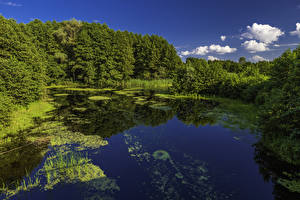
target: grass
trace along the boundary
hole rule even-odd
[[[87,155],[83,156],[82,157],[81,153],[71,153],[69,156],[68,154],[64,155],[64,154],[60,152],[55,155],[50,155],[46,161],[44,165],[44,169],[46,173],[49,171],[63,169],[77,166],[86,164],[90,162],[91,160],[87,158]]]
[[[155,94],[155,96],[163,99],[196,99],[209,100],[209,98],[201,95],[195,94],[190,94],[186,95],[176,94],[160,93],[156,93],[158,94]]]
[[[9,199],[17,194],[22,191],[29,191],[34,188],[39,186],[41,182],[40,183],[40,179],[38,176],[34,176],[32,179],[28,174],[21,182],[18,181],[13,184],[15,185],[7,185],[3,183],[1,187],[0,188],[0,195],[3,194],[4,194],[6,198],[4,199]],[[12,189],[13,188],[15,189]]]
[[[45,162],[43,168],[39,170],[39,174],[44,175],[47,183],[44,187],[46,190],[51,189],[57,184],[61,182],[69,183],[73,183],[78,181],[81,182],[87,182],[96,179],[102,178],[106,176],[101,168],[91,163],[91,159],[88,158],[87,154],[83,155],[82,153],[78,153],[74,152],[68,153],[57,152],[57,153],[49,156]]]
[[[125,83],[125,88],[139,88],[153,90],[168,90],[168,88],[172,86],[172,81],[171,79],[167,79],[151,80],[145,80],[135,79],[131,79],[126,82]]]
[[[19,133],[21,131],[33,126],[36,118],[44,119],[48,117],[47,112],[48,112],[54,109],[54,107],[51,103],[46,100],[41,100],[36,102],[32,103],[27,107],[19,107],[14,111],[12,112],[11,117],[11,122],[9,126],[4,128],[0,131],[0,138],[2,138],[8,135],[15,135]]]

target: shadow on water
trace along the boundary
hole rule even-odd
[[[264,144],[260,142],[255,144],[255,154],[254,159],[259,167],[259,171],[265,181],[268,182],[270,181],[274,184],[273,189],[274,200],[293,200],[300,199],[300,166],[294,164],[288,163],[278,158],[278,156],[264,146]]]

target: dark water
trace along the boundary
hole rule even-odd
[[[59,93],[66,93],[70,95],[53,96],[57,109],[51,113],[54,117],[37,125],[42,127],[43,123],[48,125],[38,131],[53,130],[58,142],[50,144],[46,147],[29,147],[28,153],[25,148],[12,154],[1,161],[0,175],[3,182],[11,182],[15,179],[28,181],[28,177],[34,178],[39,177],[40,183],[35,186],[10,193],[6,198],[15,199],[110,199],[198,199],[209,200],[218,199],[251,200],[298,199],[299,194],[288,190],[277,182],[278,178],[283,171],[289,171],[293,167],[276,160],[272,154],[259,145],[259,134],[255,132],[255,121],[250,120],[251,110],[247,112],[231,109],[216,102],[212,101],[184,99],[179,100],[157,98],[153,92],[139,92],[135,94],[118,95],[110,91],[98,93],[56,90],[52,90],[51,95]],[[45,166],[52,160],[58,159],[61,153],[63,159],[68,160],[69,155],[80,155],[76,157],[89,159],[88,164],[79,164],[77,168],[70,165],[64,166],[67,170],[58,168],[49,170],[50,175],[46,175]],[[87,98],[96,95],[111,97],[111,100],[94,101]],[[108,141],[106,145],[96,146],[100,135]],[[62,143],[59,134],[68,134]],[[55,122],[59,122],[60,128],[50,126]],[[70,139],[72,134],[79,135]],[[102,169],[105,175],[99,175]],[[10,185],[11,192],[15,187]],[[5,198],[5,194],[0,197]]]

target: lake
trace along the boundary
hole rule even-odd
[[[9,185],[10,191],[0,197],[4,199],[44,199],[48,200],[71,199],[103,199],[107,200],[116,199],[144,199],[194,199],[213,200],[217,199],[254,200],[295,199],[299,197],[298,193],[290,192],[276,181],[274,174],[281,170],[293,170],[291,166],[278,160],[259,143],[260,135],[256,130],[255,121],[256,112],[244,105],[238,105],[234,102],[222,104],[217,101],[185,98],[179,99],[157,94],[153,91],[131,90],[115,91],[111,90],[95,91],[84,91],[68,89],[52,89],[48,93],[56,107],[50,114],[48,119],[37,119],[36,126],[27,131],[33,134],[44,134],[48,136],[38,145],[29,145],[1,157],[0,175],[2,182]]]

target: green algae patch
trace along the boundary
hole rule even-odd
[[[81,112],[83,112],[87,110],[87,108],[83,107],[75,107],[77,108],[73,108],[73,110]]]
[[[95,149],[101,147],[99,146],[104,146],[108,144],[109,143],[100,136],[96,135],[85,135],[79,132],[64,131],[62,134],[62,132],[58,133],[53,133],[51,134],[52,136],[50,143],[53,146],[58,146],[68,144],[79,144],[81,148],[79,149],[84,149],[88,148]]]
[[[63,93],[61,94],[54,94],[55,97],[60,97],[69,96],[70,94]]]
[[[94,92],[100,92],[111,91],[114,89],[110,88],[104,88],[100,89],[94,88],[64,88],[64,90],[73,91],[79,91]]]
[[[140,87],[135,87],[137,88],[131,88],[123,89],[123,91],[140,91],[144,89]]]
[[[111,98],[110,97],[102,96],[92,96],[88,98],[90,100],[97,101],[110,100]]]
[[[174,175],[179,179],[183,179],[185,177],[179,172]]]
[[[173,95],[160,93],[156,93],[158,94],[155,94],[155,96],[163,99],[175,99],[175,96]]]
[[[49,89],[55,89],[66,88],[70,86],[60,85],[53,85],[51,86],[47,86],[44,88]]]
[[[156,151],[151,155],[156,159],[159,160],[161,160],[165,161],[171,159],[169,153],[166,151],[162,150],[158,150]]]

